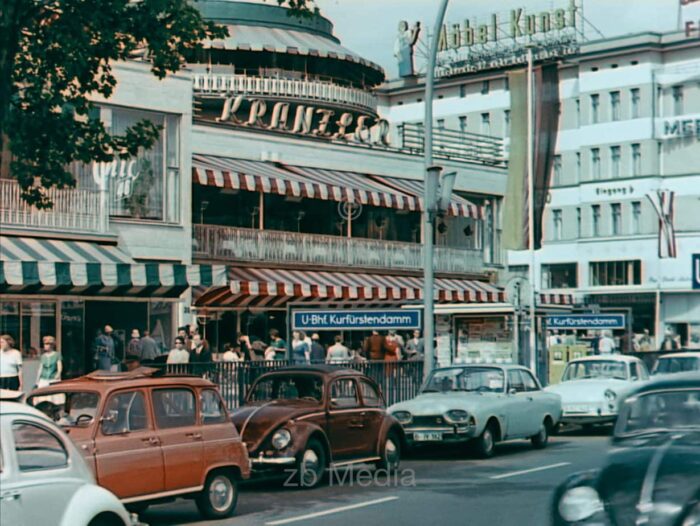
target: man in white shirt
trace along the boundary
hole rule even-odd
[[[334,345],[330,346],[327,353],[326,358],[326,363],[340,363],[349,361],[351,357],[349,349],[342,344],[342,336],[338,335],[335,337],[335,341]]]
[[[167,364],[188,363],[189,359],[190,356],[188,351],[185,347],[185,339],[179,336],[175,338],[175,347],[169,352],[167,360]]]
[[[615,351],[616,347],[615,342],[611,337],[609,332],[605,332],[600,340],[598,344],[600,355],[607,354],[611,354]]]

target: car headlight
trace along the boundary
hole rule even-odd
[[[604,394],[608,402],[613,402],[615,401],[617,397],[617,393],[611,389],[607,389]]]
[[[462,410],[451,410],[444,414],[446,420],[452,423],[460,424],[461,423],[466,423],[469,419],[469,415],[466,411]]]
[[[408,424],[412,421],[412,416],[410,412],[406,411],[397,411],[391,414],[403,425]]]
[[[682,526],[697,526],[700,522],[700,503],[696,503],[691,509],[682,522]]]
[[[286,428],[281,428],[274,433],[271,440],[272,445],[275,449],[279,450],[283,449],[288,446],[291,441],[291,433]]]
[[[559,501],[558,508],[560,516],[568,522],[575,523],[589,518],[604,509],[603,503],[600,499],[598,492],[592,487],[588,486],[579,486],[567,490],[562,496]]]

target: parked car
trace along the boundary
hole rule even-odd
[[[560,396],[545,392],[537,380],[527,368],[515,365],[467,365],[442,368],[433,371],[416,398],[392,405],[388,411],[403,425],[408,445],[465,442],[474,441],[479,455],[484,458],[492,456],[497,442],[515,439],[530,439],[534,447],[541,448],[546,446],[551,432],[559,422],[562,410]]]
[[[555,490],[551,510],[552,521],[555,526],[614,524],[618,525],[695,526],[700,525],[700,373],[686,373],[659,379],[639,386],[622,404],[612,440],[614,446],[602,469],[574,474]]]
[[[42,413],[24,404],[0,401],[0,526],[31,526],[48,524],[64,526],[126,526],[138,524],[138,520],[131,517],[121,502],[109,491],[96,485],[93,475],[79,451],[61,429],[52,422]]]
[[[652,371],[652,375],[661,375],[695,371],[700,371],[700,352],[680,352],[660,355]]]
[[[648,370],[643,362],[635,357],[623,355],[596,355],[573,360],[566,367],[562,376],[561,383],[549,386],[544,390],[560,395],[562,399],[563,409],[562,424],[580,424],[585,426],[615,422],[618,412],[619,401],[640,382],[649,379]]]
[[[207,518],[218,518],[231,515],[235,509],[238,497],[237,482],[249,476],[249,464],[246,450],[214,384],[199,377],[173,376],[158,376],[156,369],[141,368],[127,373],[95,372],[83,377],[36,390],[27,398],[29,403],[53,418],[79,447],[92,469],[99,484],[113,492],[132,509],[142,511],[150,504],[179,497],[194,499],[201,513]]]
[[[384,398],[375,382],[355,370],[320,365],[283,368],[260,376],[250,388],[244,405],[233,413],[233,419],[248,449],[254,472],[294,470],[299,486],[312,488],[322,481],[326,469],[358,463],[374,463],[377,467],[391,471],[398,469],[404,437],[400,424],[386,412]]]

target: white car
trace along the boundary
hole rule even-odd
[[[648,380],[649,374],[645,364],[636,357],[621,355],[596,355],[573,360],[567,366],[562,376],[561,383],[549,386],[544,390],[561,395],[563,408],[562,423],[588,425],[610,423],[616,420],[619,404],[626,394],[640,382]]]
[[[696,371],[700,371],[700,352],[677,352],[663,355],[659,357],[652,371],[652,375],[662,375]]]
[[[0,526],[32,526],[45,525],[74,526],[131,526],[139,524],[137,519],[129,514],[117,498],[107,490],[96,485],[92,473],[77,448],[64,433],[42,413],[29,406],[12,402],[0,402]]]

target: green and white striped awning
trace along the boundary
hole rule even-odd
[[[0,236],[0,293],[38,293],[53,294],[158,297],[178,297],[189,287],[206,288],[214,286],[225,286],[227,282],[225,266],[175,264],[171,263],[137,263],[116,247],[87,242]]]

